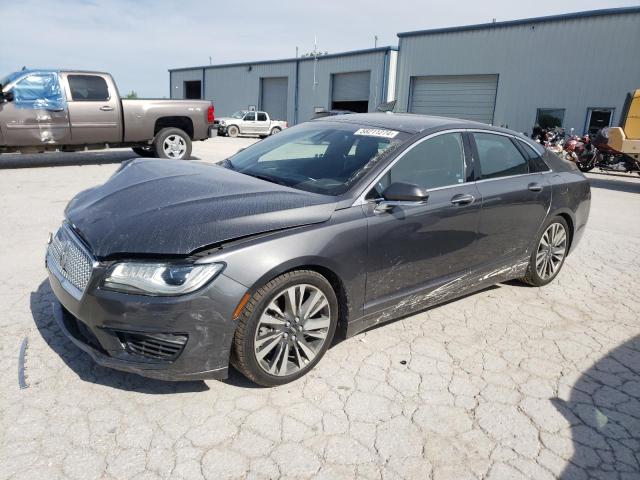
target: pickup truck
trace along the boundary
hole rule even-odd
[[[111,74],[98,72],[57,70],[24,70],[12,73],[0,80],[0,152],[38,153],[48,151],[73,151],[114,147],[130,147],[140,156],[180,159],[189,159],[193,141],[204,140],[217,131],[212,128],[214,120],[214,105],[208,101],[188,100],[173,100],[121,99]]]
[[[223,136],[237,137],[239,134],[248,135],[256,135],[262,138],[278,133],[289,126],[286,121],[272,120],[267,112],[261,111],[248,111],[242,110],[232,114],[230,117],[223,117],[216,119],[214,123],[218,131],[218,135]]]

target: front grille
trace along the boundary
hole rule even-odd
[[[51,241],[48,248],[48,255],[49,259],[54,265],[59,273],[74,286],[83,293],[90,279],[93,268],[93,260],[83,249],[79,244],[79,240],[65,227],[61,227]]]
[[[178,357],[185,345],[188,337],[182,334],[147,334],[127,332],[117,332],[118,337],[128,352],[148,359],[159,360],[172,360]]]

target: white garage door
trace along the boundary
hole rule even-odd
[[[498,75],[462,75],[460,76],[434,76],[412,77],[410,97],[409,111],[415,113],[460,118],[486,123],[493,123],[493,115],[496,97],[498,79]]]
[[[332,98],[333,102],[369,101],[370,71],[363,71],[361,72],[354,72],[334,74],[332,85]]]
[[[267,112],[272,119],[279,120],[287,120],[288,77],[272,77],[270,78],[262,78],[261,93],[261,102],[260,109]]]

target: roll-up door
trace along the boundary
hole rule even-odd
[[[412,77],[409,107],[409,112],[466,119],[486,123],[493,123],[493,117],[498,81],[498,75],[461,75],[457,76],[428,76]]]
[[[370,71],[363,71],[359,72],[338,73],[332,75],[332,109],[341,109],[364,113],[368,111],[368,106],[370,91]]]
[[[266,77],[261,79],[261,102],[260,109],[267,112],[272,119],[277,120],[287,120],[288,77]]]

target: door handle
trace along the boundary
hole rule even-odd
[[[451,200],[451,203],[459,206],[472,204],[475,200],[474,196],[470,194],[457,194],[459,195],[455,195]]]
[[[538,192],[542,191],[543,188],[542,185],[541,185],[537,183],[531,183],[528,185],[528,189],[533,192]]]
[[[114,109],[113,107],[109,106],[104,106],[100,107],[100,110],[103,111],[113,111]]]

